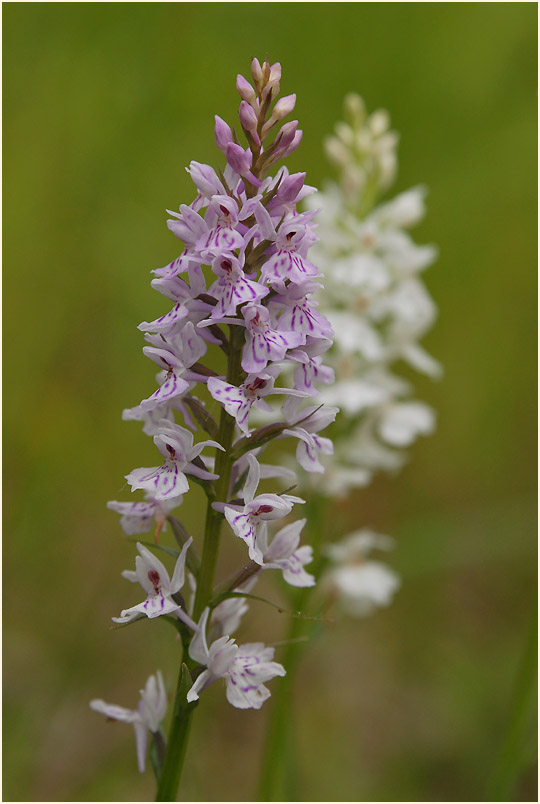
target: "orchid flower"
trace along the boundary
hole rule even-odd
[[[226,635],[214,641],[209,648],[206,639],[206,627],[210,609],[205,609],[199,623],[199,629],[191,642],[189,653],[192,659],[207,667],[198,677],[188,693],[187,700],[191,702],[198,699],[200,693],[218,679],[223,678],[226,682],[226,698],[234,707],[243,709],[250,708],[259,709],[271,693],[263,684],[277,676],[284,676],[286,672],[283,666],[273,661],[274,649],[265,647],[263,643],[252,643],[239,646]]]
[[[145,770],[148,733],[158,733],[167,709],[167,697],[161,673],[159,670],[155,676],[151,675],[148,679],[144,689],[140,691],[141,699],[137,708],[133,710],[107,703],[101,699],[95,699],[90,702],[90,707],[95,711],[105,715],[108,719],[132,724],[135,732],[138,768],[142,774]]]
[[[122,573],[123,577],[132,582],[138,582],[147,594],[146,600],[139,604],[123,610],[118,618],[112,617],[113,621],[122,624],[131,621],[141,613],[151,619],[161,615],[165,615],[174,613],[191,628],[196,629],[196,626],[174,597],[184,585],[186,553],[193,542],[190,538],[185,544],[177,559],[173,574],[171,579],[163,563],[158,559],[141,543],[136,543],[139,554],[136,558],[136,571],[127,570]]]
[[[305,343],[305,337],[301,332],[276,330],[272,329],[269,324],[270,314],[267,308],[258,304],[247,304],[242,309],[242,314],[246,323],[246,341],[243,352],[242,367],[247,373],[256,373],[265,369],[269,361],[282,361],[287,351]]]
[[[276,568],[282,571],[284,580],[291,585],[299,587],[311,586],[315,585],[315,578],[304,570],[304,565],[310,563],[313,559],[313,549],[310,545],[299,546],[301,532],[307,520],[301,519],[287,525],[276,533],[269,545],[268,543],[267,526],[265,522],[259,529],[257,535],[257,547],[263,555],[262,569],[269,569]]]
[[[319,431],[329,426],[335,419],[339,411],[337,407],[323,406],[313,406],[300,410],[300,402],[298,398],[289,397],[283,405],[281,410],[285,419],[291,423],[291,427],[283,430],[282,437],[291,436],[299,440],[296,452],[297,461],[305,471],[322,473],[326,470],[319,460],[319,453],[326,455],[333,455],[333,444],[331,440],[318,435]]]
[[[234,533],[245,542],[248,548],[250,558],[258,563],[263,564],[264,556],[256,541],[257,529],[261,522],[273,519],[280,519],[289,514],[295,503],[304,503],[304,500],[292,495],[262,494],[255,496],[260,479],[260,467],[256,457],[250,454],[248,458],[249,464],[249,470],[243,491],[244,506],[230,505],[224,505],[225,516]]]
[[[182,496],[162,501],[155,500],[149,494],[146,502],[125,502],[111,501],[107,503],[107,508],[121,514],[120,524],[126,534],[131,535],[148,532],[155,522],[157,534],[165,529],[167,517],[171,511],[182,503]]]
[[[198,457],[205,446],[212,446],[223,449],[216,441],[208,440],[193,445],[193,434],[184,428],[164,420],[160,424],[159,430],[154,437],[154,442],[166,460],[162,466],[158,467],[137,469],[125,476],[133,491],[141,488],[152,494],[155,500],[167,500],[185,493],[189,488],[185,472],[206,480],[216,479],[216,475],[205,470],[194,464],[193,460]]]
[[[249,428],[248,419],[252,406],[267,410],[267,405],[263,398],[272,394],[283,394],[295,396],[306,396],[305,392],[283,387],[275,388],[275,373],[270,367],[264,372],[250,373],[240,386],[236,387],[218,378],[210,377],[207,384],[210,394],[223,405],[226,411],[235,418],[237,425],[245,435],[249,435]]]
[[[269,288],[247,278],[244,273],[240,259],[230,251],[218,255],[212,262],[212,269],[214,273],[218,277],[209,290],[209,294],[215,298],[217,302],[210,315],[209,323],[211,323],[225,316],[235,315],[237,306],[242,303],[258,301],[268,294]]]

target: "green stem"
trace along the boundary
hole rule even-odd
[[[291,725],[294,721],[293,711],[296,675],[303,653],[310,640],[320,627],[317,623],[294,617],[290,622],[283,662],[287,674],[273,692],[259,783],[258,800],[263,801],[287,801],[296,800],[286,792],[291,786],[291,775],[288,771],[287,759],[294,750],[294,736],[291,731]],[[320,548],[325,532],[325,513],[326,500],[320,497],[308,502],[306,515],[310,528],[310,543],[312,544],[317,565],[313,570],[317,576]],[[305,612],[312,594],[312,587],[298,589],[293,601],[293,610]],[[296,788],[296,779],[291,787]]]
[[[258,799],[262,801],[283,801],[291,799],[282,797],[281,792],[285,782],[285,760],[291,748],[290,724],[295,720],[292,714],[293,709],[296,671],[306,642],[297,641],[287,644],[283,658],[283,663],[287,673],[273,693],[272,702],[268,724],[260,779]],[[306,634],[306,621],[296,618],[291,618],[287,640],[297,640]],[[297,597],[298,607],[302,606],[310,593],[303,589]]]
[[[511,717],[500,756],[494,767],[494,773],[490,782],[487,800],[496,801],[510,801],[526,759],[525,743],[527,730],[532,720],[535,706],[537,679],[538,619],[536,601],[533,601],[533,609],[525,649],[519,672]]]
[[[192,684],[192,680],[187,664],[182,662],[180,670],[174,705],[173,716],[167,744],[167,749],[159,782],[155,801],[175,801],[182,771],[189,735],[193,710],[197,707],[197,702],[187,703],[187,694]]]
[[[190,672],[194,667],[193,662],[187,657],[180,670],[173,715],[163,768],[158,787],[156,801],[175,801],[178,790],[189,736],[192,716],[196,703],[187,703],[187,694],[192,684]],[[198,575],[193,617],[196,622],[212,597],[214,577],[218,554],[220,529],[223,515],[212,508],[213,499],[208,499],[203,550]],[[217,441],[225,449],[217,451],[215,471],[219,476],[215,486],[215,500],[228,501],[231,474],[234,461],[232,454],[232,443],[234,436],[235,420],[222,408]],[[230,351],[227,372],[227,381],[237,386],[240,380],[242,348],[244,334],[241,327],[230,326]],[[184,655],[188,657],[188,642],[184,640]]]
[[[194,606],[193,616],[196,622],[211,598],[218,553],[220,532],[223,515],[212,508],[212,500],[208,500],[203,549]],[[216,500],[220,502],[228,502],[231,474],[234,461],[232,457],[232,446],[235,430],[235,419],[222,408],[219,425],[218,443],[225,449],[217,451],[215,469],[215,473],[220,476],[215,485]],[[244,333],[241,327],[230,325],[230,350],[227,373],[227,382],[233,385],[238,385],[240,380],[242,349]]]

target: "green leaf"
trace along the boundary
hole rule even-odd
[[[182,522],[173,516],[169,516],[168,520],[171,526],[173,533],[178,544],[182,548],[189,539],[190,535]],[[188,568],[193,575],[197,578],[200,567],[200,559],[196,550],[192,544],[187,552],[186,559],[186,563]]]
[[[210,368],[204,365],[199,362],[195,362],[190,368],[192,371],[207,377],[213,377],[218,376],[217,372]]]
[[[172,548],[153,542],[145,541],[138,539],[135,537],[128,537],[128,540],[132,542],[139,543],[145,546],[153,549],[157,549],[162,551],[173,557],[177,558],[180,552],[174,548]]]
[[[291,426],[289,422],[278,422],[267,425],[265,425],[257,429],[248,437],[246,436],[239,439],[235,444],[233,448],[233,458],[236,460],[247,452],[258,448],[280,435],[285,429]]]
[[[200,400],[190,395],[186,395],[183,399],[200,426],[210,435],[212,439],[217,440],[218,436],[219,428],[217,423]]]
[[[277,609],[279,613],[287,614],[289,616],[300,619],[321,622],[333,622],[333,619],[316,616],[311,616],[305,615],[299,612],[288,611],[278,604],[266,598],[246,593],[234,592],[228,592],[220,595],[210,602],[209,606],[211,610],[225,600],[231,598],[245,598],[265,603]]]
[[[182,662],[174,705],[171,727],[167,744],[167,749],[156,797],[156,801],[172,802],[176,800],[176,795],[181,774],[189,735],[191,716],[199,701],[188,703],[187,695],[193,683],[187,663]]]
[[[241,438],[234,444],[233,451],[233,458],[236,460],[241,457],[245,453],[258,448],[282,434],[285,429],[292,428],[300,425],[313,416],[323,405],[321,404],[303,418],[294,423],[286,422],[278,422],[262,426],[254,431],[249,437],[246,436]]]

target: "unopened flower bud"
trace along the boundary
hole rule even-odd
[[[397,148],[399,141],[399,136],[396,132],[392,131],[388,131],[380,137],[377,141],[377,146],[376,151],[379,153],[387,153],[394,152]]]
[[[222,194],[225,192],[222,184],[218,178],[214,170],[209,166],[195,161],[191,161],[189,167],[185,170],[189,173],[199,192],[204,195],[210,197],[215,194]]]
[[[236,88],[238,92],[243,100],[250,104],[255,101],[256,97],[256,93],[251,84],[240,74],[238,73],[236,83]]]
[[[364,123],[366,116],[365,104],[362,98],[357,93],[350,93],[346,95],[344,102],[344,110],[346,119],[354,128],[358,128]]]
[[[279,202],[284,204],[294,202],[301,190],[304,184],[306,173],[304,172],[289,175],[282,181],[276,193],[276,198]]]
[[[252,155],[249,149],[245,150],[239,145],[233,142],[229,142],[226,147],[225,152],[227,162],[236,172],[242,175],[250,169],[252,161]]]
[[[265,85],[262,94],[262,100],[263,104],[266,100],[269,104],[279,93],[280,89],[280,84],[278,79],[270,81]]]
[[[258,120],[257,114],[247,101],[243,100],[242,99],[239,110],[239,118],[243,129],[251,133],[256,132],[257,128]]]
[[[352,128],[347,124],[341,121],[335,124],[335,131],[338,138],[348,147],[352,147],[354,143],[354,132]]]
[[[297,95],[293,94],[288,96],[284,97],[277,101],[272,112],[271,116],[262,128],[262,136],[263,140],[269,132],[277,123],[294,110]]]
[[[295,151],[298,147],[302,138],[303,134],[303,130],[297,130],[295,134],[291,143],[285,151],[282,156],[287,157]]]
[[[267,84],[270,80],[270,65],[268,59],[268,53],[262,66],[262,81],[263,85]]]
[[[260,186],[261,182],[252,174],[250,170],[252,162],[252,154],[250,149],[244,150],[240,145],[230,142],[227,146],[225,153],[227,162],[233,170],[256,186]]]
[[[324,143],[324,147],[326,154],[330,161],[340,167],[343,167],[347,165],[351,162],[351,154],[345,145],[336,136],[330,136],[325,139]]]
[[[262,88],[263,74],[261,66],[257,58],[253,58],[251,65],[251,73],[256,87],[260,92]]]
[[[274,81],[275,80],[279,81],[281,78],[281,64],[277,62],[271,66],[270,71],[270,81]]]
[[[390,120],[388,112],[386,110],[380,109],[371,114],[368,121],[368,125],[374,136],[378,137],[385,133],[390,128]]]
[[[232,131],[229,125],[217,115],[215,117],[215,141],[219,149],[225,152],[228,144],[232,142]]]
[[[272,112],[271,120],[278,121],[291,113],[294,109],[296,101],[296,94],[291,94],[278,100]]]
[[[297,120],[291,121],[283,126],[279,132],[276,138],[276,143],[280,149],[286,149],[292,142],[297,130],[298,124]]]
[[[258,116],[251,105],[242,99],[240,106],[239,113],[239,118],[243,129],[248,137],[248,141],[255,144],[258,148],[262,144],[257,130],[258,122]]]

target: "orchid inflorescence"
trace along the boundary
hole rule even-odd
[[[331,429],[332,441],[304,433],[304,449],[318,447],[321,474],[299,473],[299,485],[307,493],[345,499],[354,489],[367,486],[378,470],[395,471],[405,462],[404,450],[419,436],[433,432],[436,418],[430,406],[413,398],[414,385],[398,374],[399,361],[435,379],[441,372],[440,366],[419,343],[436,318],[436,307],[419,275],[438,255],[434,246],[416,244],[407,231],[425,215],[425,188],[415,187],[386,202],[381,199],[396,178],[398,134],[391,130],[388,113],[382,109],[368,115],[361,97],[350,92],[344,100],[345,121],[336,123],[335,134],[326,139],[324,151],[339,171],[339,180],[327,182],[315,197],[306,197],[306,208],[317,211],[319,237],[311,252],[325,273],[325,288],[314,293],[323,312],[334,329],[333,345],[325,354],[326,365],[317,366],[317,379],[321,387],[313,402],[326,404],[316,416],[324,415],[328,405],[340,404],[340,417]],[[344,613],[360,617],[390,603],[399,584],[397,574],[382,562],[367,557],[371,552],[392,549],[391,538],[363,530],[346,536],[340,545],[331,545],[322,550],[327,566],[321,586],[331,600],[335,600]],[[290,408],[299,402],[292,398],[285,404]],[[305,468],[299,451],[296,460]]]
[[[440,375],[441,367],[419,343],[436,319],[436,308],[420,275],[436,259],[437,251],[433,245],[417,245],[407,231],[424,217],[426,188],[415,187],[387,201],[382,199],[396,177],[398,135],[391,130],[388,112],[380,109],[368,115],[361,97],[350,92],[344,100],[345,120],[336,124],[335,133],[325,141],[326,154],[339,170],[339,182],[328,182],[317,196],[319,239],[313,251],[326,276],[324,292],[317,295],[321,308],[335,329],[334,344],[325,357],[334,373],[334,383],[322,389],[316,401],[332,404],[339,400],[341,415],[331,433],[335,448],[331,459],[322,459],[326,473],[323,485],[313,476],[301,476],[300,481],[329,497],[346,497],[354,488],[367,486],[377,471],[397,471],[405,461],[404,450],[420,436],[434,432],[435,412],[425,403],[414,398],[414,385],[398,373],[399,362],[434,379]],[[339,545],[330,545],[323,551],[332,566],[324,575],[321,586],[339,602],[342,612],[360,617],[390,603],[399,584],[397,574],[382,562],[367,558],[371,551],[392,549],[392,539],[365,529],[346,536]],[[315,208],[308,197],[307,208]]]
[[[323,473],[320,456],[332,453],[332,442],[318,433],[334,420],[339,408],[310,404],[319,383],[332,381],[333,371],[324,366],[322,354],[332,346],[333,328],[318,309],[312,295],[321,288],[320,273],[306,255],[316,239],[313,221],[316,209],[300,212],[296,206],[315,189],[305,184],[305,173],[291,173],[277,163],[295,150],[303,136],[297,121],[282,123],[295,107],[295,94],[279,99],[281,66],[252,60],[252,84],[239,74],[236,85],[240,97],[239,122],[248,147],[222,118],[215,117],[215,141],[227,161],[223,170],[193,161],[187,169],[198,191],[194,201],[169,214],[168,227],[185,245],[181,255],[153,273],[152,287],[173,302],[172,310],[155,320],[138,325],[145,334],[144,354],[159,367],[158,388],[137,406],[124,411],[123,419],[140,421],[162,456],[157,466],[134,469],[125,476],[132,490],[145,492],[144,502],[110,502],[108,506],[122,515],[121,525],[129,536],[155,530],[156,537],[169,524],[181,550],[165,549],[177,556],[172,574],[145,544],[139,542],[134,571],[124,571],[124,578],[142,587],[145,599],[113,618],[119,625],[162,616],[176,625],[185,652],[172,726],[176,746],[182,717],[188,717],[199,696],[217,679],[225,679],[228,702],[238,708],[259,708],[270,694],[264,683],[286,672],[273,658],[274,650],[261,642],[239,645],[231,637],[248,609],[248,599],[261,571],[276,568],[288,584],[299,587],[316,583],[304,567],[313,559],[310,546],[298,546],[306,519],[286,519],[303,500],[291,493],[297,480],[292,469],[260,462],[265,446],[278,437],[297,439],[297,459],[306,472]],[[173,758],[158,727],[165,714],[163,682],[158,674],[152,701],[136,714],[96,700],[91,706],[111,717],[135,724],[140,769],[144,768],[144,746],[148,729],[156,739],[158,785],[162,796],[173,795]],[[181,505],[192,481],[202,486],[208,500],[201,553],[196,550],[196,541],[172,513]],[[214,587],[221,524],[227,522],[228,532],[246,545],[246,560],[232,580]],[[275,411],[273,420],[254,428],[252,410]],[[260,481],[270,479],[286,485],[284,491],[260,492]],[[217,372],[202,360],[213,355],[225,362],[225,371]],[[285,397],[281,408],[270,408],[267,399]],[[193,441],[199,427],[205,434],[203,440]]]
[[[346,96],[344,106],[346,121],[336,124],[335,133],[325,141],[326,153],[339,170],[339,181],[327,183],[317,197],[319,236],[314,252],[326,276],[324,293],[319,295],[320,304],[335,330],[334,344],[327,357],[336,375],[332,387],[323,389],[318,400],[331,404],[338,400],[342,414],[332,433],[336,449],[325,480],[318,490],[330,496],[345,496],[351,489],[367,485],[378,470],[397,470],[404,462],[403,449],[411,445],[419,435],[431,434],[435,425],[435,414],[429,406],[415,399],[413,384],[399,374],[400,363],[433,378],[439,376],[442,367],[420,345],[421,339],[431,327],[436,317],[436,307],[420,275],[436,259],[437,251],[433,245],[416,245],[407,230],[419,222],[425,214],[425,187],[415,187],[385,202],[382,198],[396,177],[398,135],[390,129],[388,113],[381,109],[368,116],[361,98],[353,93]]]

